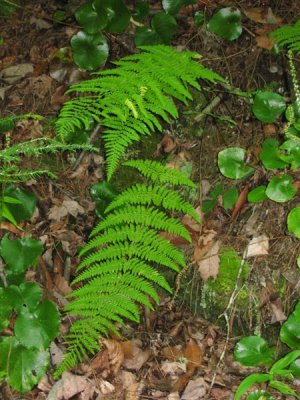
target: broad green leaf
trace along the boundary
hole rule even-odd
[[[57,335],[59,331],[59,314],[54,304],[48,300],[46,301],[36,307],[35,312],[24,312],[17,317],[15,324],[15,335],[21,344],[28,348],[47,348]]]
[[[162,5],[165,12],[169,14],[173,15],[177,14],[180,9],[185,6],[192,4],[196,4],[197,2],[197,0],[162,0]]]
[[[273,138],[269,138],[264,141],[262,146],[262,150],[259,155],[260,159],[265,167],[269,169],[285,169],[288,164],[288,162],[283,161],[280,156],[279,145],[279,141]]]
[[[10,204],[21,204],[23,203],[19,200],[9,196],[3,196],[3,202]]]
[[[291,165],[291,169],[294,170],[300,167],[300,143],[294,140],[290,139],[291,140],[287,140],[280,146],[280,150],[286,151],[285,152],[285,154],[281,154],[280,157],[284,162],[292,164]]]
[[[249,192],[247,198],[250,203],[257,203],[262,201],[266,199],[267,197],[265,192],[266,190],[266,186],[262,185],[261,185],[259,186],[258,186]]]
[[[248,336],[240,340],[236,345],[234,349],[234,357],[235,361],[239,361],[243,366],[269,365],[272,361],[272,358],[274,353],[274,349],[270,348],[265,340],[259,336]]]
[[[271,369],[270,368],[270,373],[275,374],[280,374],[277,372],[286,368],[295,360],[300,357],[300,350],[295,350],[293,351],[292,351],[285,356],[280,359],[274,363]]]
[[[175,33],[176,33],[177,29],[177,23],[174,17],[170,15],[163,12],[162,12],[155,14],[153,18],[152,17],[151,25],[152,29],[156,32],[161,39],[163,44],[170,44],[172,38]]]
[[[194,16],[194,18],[195,26],[199,28],[200,27],[203,25],[205,18],[204,12],[202,11],[197,11]]]
[[[19,313],[26,312],[30,311],[30,312],[34,311],[37,307],[42,296],[42,291],[38,284],[30,282],[24,282],[18,286],[14,285],[10,285],[6,290],[6,295],[9,302],[14,309]]]
[[[240,384],[234,396],[234,400],[239,400],[247,390],[251,388],[254,384],[266,382],[270,380],[270,375],[268,374],[253,373],[244,379]]]
[[[214,188],[213,188],[209,194],[209,197],[213,199],[218,199],[219,196],[223,193],[224,187],[222,183],[217,184]]]
[[[233,179],[240,179],[250,174],[254,171],[253,168],[248,167],[244,161],[245,157],[245,151],[243,148],[235,147],[230,147],[232,148],[227,148],[223,150],[218,153],[218,166],[222,174],[228,178]]]
[[[280,340],[287,345],[292,348],[300,348],[300,300],[297,304],[295,309],[292,314],[290,314],[289,318],[285,321],[281,328],[280,333]]]
[[[134,9],[132,15],[133,19],[137,21],[142,21],[145,19],[149,12],[149,4],[145,1],[139,1],[134,5]]]
[[[207,199],[202,201],[201,209],[204,214],[206,214],[212,211],[217,203],[217,201],[216,199],[208,200]]]
[[[36,264],[37,258],[43,251],[43,246],[41,241],[29,238],[10,240],[6,234],[2,239],[0,243],[0,254],[11,271],[16,274],[22,273],[30,266]]]
[[[107,42],[105,38],[101,33],[97,33],[93,35],[91,35],[83,31],[79,31],[78,33],[71,38],[71,45],[73,53],[74,60],[76,64],[80,67],[88,70],[92,70],[97,68],[105,62],[108,56],[108,46]]]
[[[106,207],[109,205],[112,200],[116,197],[118,193],[110,182],[106,181],[102,181],[102,182],[92,185],[90,189],[90,193],[92,198],[96,203],[96,212],[99,217],[103,217],[104,216]]]
[[[161,37],[153,30],[149,28],[145,27],[138,27],[136,30],[135,36],[134,40],[137,47],[144,45],[152,45],[163,44],[163,41]]]
[[[289,369],[294,377],[296,378],[300,378],[300,358],[299,358],[295,360],[290,364]]]
[[[293,233],[297,238],[300,238],[300,206],[296,206],[298,207],[294,207],[289,213],[287,219],[287,224],[289,232]]]
[[[8,17],[16,11],[19,5],[19,1],[17,0],[12,0],[6,1],[2,0],[0,3],[0,16]]]
[[[21,393],[27,393],[38,383],[46,372],[50,359],[48,351],[35,349],[27,349],[18,342],[15,337],[11,336],[3,338],[0,342],[0,371],[2,371],[4,376],[7,380],[11,387]]]
[[[254,100],[253,107],[252,105],[252,110],[257,119],[263,122],[270,123],[276,122],[277,117],[286,109],[286,104],[284,98],[280,95],[276,93],[265,91],[261,91],[256,94]]]
[[[273,381],[270,381],[269,386],[275,389],[281,393],[285,395],[290,395],[294,396],[298,399],[300,399],[300,396],[298,396],[296,391],[293,389],[287,384],[283,382],[275,380],[271,380]]]
[[[256,390],[247,396],[246,400],[272,400],[273,398],[269,393],[263,390]]]
[[[82,26],[85,32],[89,34],[93,34],[97,32],[101,29],[105,28],[108,22],[108,19],[105,11],[98,13],[94,6],[92,0],[83,4],[77,9],[75,13],[75,17],[80,26]]]
[[[8,208],[11,213],[17,222],[24,221],[28,219],[33,215],[36,205],[37,200],[35,194],[31,192],[27,191],[23,189],[17,188],[13,185],[6,185],[4,192],[4,195],[15,199],[19,201],[19,204],[9,204]]]
[[[107,26],[106,24],[105,30],[111,33],[120,33],[124,31],[128,25],[131,15],[128,10],[123,0],[94,0],[93,5],[96,11],[100,14],[104,12],[107,17],[108,21]]]
[[[13,309],[7,297],[6,293],[6,289],[0,287],[0,332],[4,329],[9,325],[9,320]]]
[[[241,18],[241,14],[239,10],[229,7],[223,8],[216,12],[208,23],[207,27],[209,31],[223,38],[231,41],[237,39],[241,35],[242,31]]]
[[[223,196],[223,207],[226,209],[230,209],[235,205],[238,198],[238,191],[235,187],[231,188],[226,191],[225,192]]]
[[[296,189],[293,185],[293,180],[291,176],[287,174],[285,174],[281,176],[273,176],[266,188],[266,194],[268,198],[276,202],[286,202],[292,199],[295,195],[297,190]]]
[[[18,224],[14,217],[10,211],[10,210],[6,204],[1,203],[0,205],[1,209],[0,217],[0,221],[4,218],[6,219],[14,225],[17,226]]]

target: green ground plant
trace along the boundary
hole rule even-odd
[[[300,395],[292,388],[288,382],[300,377],[300,302],[298,302],[293,313],[289,317],[280,330],[280,341],[292,349],[289,353],[278,359],[274,362],[274,349],[269,347],[266,341],[261,336],[250,336],[242,338],[236,345],[234,351],[234,358],[243,365],[248,367],[255,366],[264,366],[268,368],[266,372],[258,373],[253,373],[244,379],[240,384],[235,394],[234,400],[238,400],[253,386],[259,384],[267,384],[269,388],[274,389],[284,395],[289,396],[293,396],[300,400]],[[259,398],[270,399],[274,398],[267,391],[263,390],[258,392],[260,396],[256,397],[257,392],[248,395],[246,400],[261,399]]]

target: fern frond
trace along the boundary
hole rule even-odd
[[[94,332],[104,335],[108,335],[109,331],[116,331],[113,323],[117,322],[123,324],[125,319],[139,322],[139,304],[153,309],[150,299],[157,303],[159,299],[154,284],[170,292],[171,288],[162,273],[157,270],[157,266],[166,267],[176,271],[185,266],[185,261],[182,252],[160,234],[161,230],[179,235],[190,241],[189,235],[183,224],[173,216],[174,212],[189,213],[195,220],[199,220],[191,205],[185,201],[178,193],[171,189],[171,185],[183,184],[193,187],[194,185],[186,176],[178,171],[171,170],[156,162],[138,160],[129,165],[136,168],[152,181],[150,185],[142,184],[136,185],[119,194],[106,210],[106,216],[92,232],[90,242],[81,250],[80,255],[84,257],[76,270],[80,274],[73,280],[72,285],[80,285],[67,297],[72,300],[65,306],[65,311],[72,315],[81,318],[74,322],[70,330],[70,334],[66,336],[66,341],[70,348],[70,353],[57,372],[61,372],[66,368],[74,365],[76,358],[79,362],[89,353],[94,353],[97,345]],[[89,337],[86,341],[77,337],[80,335]],[[169,187],[164,187],[164,183]]]
[[[277,29],[271,33],[271,36],[277,44],[281,47],[286,47],[290,50],[294,52],[299,52],[300,50],[300,20],[299,20],[293,25],[285,25]]]
[[[109,180],[118,165],[122,155],[127,147],[135,141],[139,141],[141,136],[152,133],[155,129],[161,131],[162,127],[160,120],[169,121],[170,117],[177,118],[178,114],[173,99],[177,99],[185,104],[192,99],[189,87],[200,90],[199,79],[214,83],[223,80],[220,76],[193,60],[200,57],[195,53],[189,52],[178,52],[173,48],[161,45],[162,46],[144,46],[141,53],[126,57],[114,63],[116,68],[103,71],[96,74],[96,78],[72,85],[68,93],[78,93],[82,95],[65,103],[56,124],[56,129],[59,136],[66,137],[80,127],[87,128],[91,119],[104,127],[103,134],[107,159],[107,175]]]

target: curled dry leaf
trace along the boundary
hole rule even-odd
[[[138,371],[150,357],[150,351],[148,350],[143,351],[138,345],[137,341],[131,340],[133,341],[121,342],[121,346],[123,351],[124,357],[123,365],[126,369]]]
[[[199,378],[189,381],[185,390],[181,398],[181,400],[198,400],[202,398],[206,395],[209,386],[208,385],[205,381],[203,377],[199,377]]]
[[[64,200],[60,206],[56,206],[56,205],[51,208],[50,208],[48,216],[52,221],[58,222],[63,218],[69,214],[76,218],[79,214],[84,214],[85,212],[84,208],[77,202],[73,200]]]
[[[34,69],[32,64],[30,63],[22,63],[24,64],[19,64],[14,66],[10,66],[1,70],[0,75],[0,77],[4,82],[9,84],[10,85],[15,83],[19,80],[23,78],[28,74],[32,73]]]
[[[254,236],[249,243],[248,246],[246,253],[246,258],[250,258],[251,257],[268,255],[269,251],[269,239],[267,235],[263,234],[258,236]]]
[[[204,282],[207,282],[210,277],[215,279],[217,277],[219,270],[219,265],[220,261],[219,252],[221,241],[211,242],[208,250],[205,255],[201,256],[201,249],[198,251],[196,247],[194,254],[194,258],[198,265],[198,270],[200,275]]]
[[[267,8],[253,7],[255,8],[250,8],[244,11],[245,15],[250,19],[255,22],[265,24],[279,24],[282,22],[282,18],[280,17],[275,16],[271,8]]]
[[[256,39],[256,45],[261,48],[265,49],[270,50],[273,48],[274,44],[273,40],[268,36],[266,35],[262,35],[264,36],[257,36]]]
[[[126,397],[125,400],[139,400],[140,398],[140,396],[144,388],[144,384],[143,382],[139,382],[131,385],[128,389],[126,393]]]
[[[177,147],[177,141],[175,137],[169,132],[163,137],[163,138],[157,146],[157,148],[154,154],[154,157],[158,157],[160,153],[161,154],[168,154],[174,152]]]
[[[113,376],[117,375],[118,372],[124,360],[124,353],[120,342],[113,340],[106,339],[102,341],[104,345],[107,348],[108,352],[108,356],[109,362],[110,372]]]

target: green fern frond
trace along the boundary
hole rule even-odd
[[[8,116],[1,118],[0,119],[0,134],[9,131],[13,129],[17,121],[22,120],[31,119],[38,120],[42,120],[43,118],[42,116],[35,114],[27,113],[29,114],[15,115]]]
[[[141,46],[142,53],[129,56],[115,62],[116,68],[103,71],[96,74],[96,78],[73,85],[67,92],[82,95],[65,103],[56,124],[56,129],[59,136],[66,137],[80,127],[87,128],[91,119],[104,127],[103,134],[107,159],[107,175],[109,180],[118,165],[122,155],[127,147],[134,142],[139,141],[141,136],[151,133],[155,130],[162,131],[161,119],[169,123],[170,117],[177,118],[178,114],[173,98],[187,104],[192,98],[189,87],[200,90],[199,79],[214,83],[224,79],[194,60],[200,56],[192,52],[178,52],[169,46]]]
[[[271,33],[271,36],[277,44],[281,47],[286,47],[290,50],[294,52],[299,52],[300,50],[300,20],[299,20],[293,25],[285,25],[277,29]]]
[[[78,275],[71,284],[79,286],[67,297],[71,300],[65,308],[65,312],[80,318],[74,322],[65,340],[69,348],[66,358],[58,369],[57,375],[86,357],[88,353],[94,354],[98,345],[95,333],[106,336],[112,331],[116,331],[114,323],[124,324],[124,320],[139,321],[139,304],[152,309],[151,299],[157,304],[160,300],[153,284],[171,292],[170,284],[156,266],[166,267],[176,271],[185,266],[184,255],[172,243],[160,234],[162,230],[176,234],[190,240],[189,234],[179,219],[174,218],[174,212],[188,213],[198,221],[198,216],[193,212],[193,208],[178,193],[171,189],[172,185],[184,184],[193,187],[194,185],[186,176],[178,171],[171,170],[156,162],[138,160],[129,165],[136,168],[152,181],[150,185],[142,184],[133,186],[117,196],[107,209],[106,216],[93,231],[89,243],[81,250],[80,255],[85,257],[77,268]]]
[[[167,183],[174,186],[178,185],[183,186],[187,186],[195,189],[196,185],[183,173],[175,169],[167,168],[159,162],[150,160],[130,160],[123,163],[122,165],[134,168],[138,170],[142,175],[154,182],[160,183],[164,184]]]

